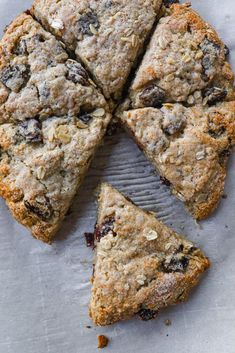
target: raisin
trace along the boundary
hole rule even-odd
[[[210,73],[209,72],[212,68],[213,66],[216,62],[218,58],[220,51],[220,46],[215,43],[214,42],[207,39],[205,39],[200,45],[200,47],[204,55],[202,59],[202,65],[204,69],[206,75]]]
[[[26,141],[26,142],[33,143],[37,143],[42,141],[42,138],[41,125],[39,121],[35,119],[29,119],[20,124],[18,130],[18,135],[22,136]]]
[[[189,256],[190,255],[199,250],[198,249],[198,248],[194,246],[191,246],[188,251]]]
[[[0,73],[0,81],[8,88],[12,90],[17,92],[18,91],[24,86],[29,77],[29,65],[22,65],[24,64],[20,65],[9,66],[3,69]]]
[[[31,212],[35,214],[37,216],[44,221],[46,221],[50,219],[53,215],[53,210],[47,198],[45,197],[44,197],[39,201],[40,200],[35,200],[28,202],[30,201],[26,200],[24,202],[25,207]]]
[[[163,272],[169,273],[174,272],[181,272],[181,273],[185,272],[186,269],[189,263],[189,259],[185,256],[173,255],[170,260],[167,259],[162,262],[162,266]]]
[[[224,53],[226,57],[230,54],[230,50],[226,44],[224,47]]]
[[[13,50],[13,53],[16,55],[28,55],[27,47],[27,43],[26,40],[23,39],[16,43],[16,44]]]
[[[148,309],[142,309],[137,313],[140,318],[144,321],[148,321],[156,318],[158,314],[158,311],[156,311]]]
[[[227,160],[231,153],[231,149],[229,148],[226,149],[221,152],[220,151],[219,158],[219,162],[221,165],[225,165],[224,164]]]
[[[164,177],[160,176],[160,179],[162,183],[163,184],[169,187],[170,185],[171,187],[171,182],[167,179]]]
[[[161,88],[155,84],[152,84],[150,85],[142,91],[139,97],[140,101],[144,106],[151,107],[159,107],[164,102],[165,96],[165,91]]]
[[[223,126],[218,129],[217,130],[211,129],[208,130],[208,134],[212,137],[216,139],[217,138],[221,137],[224,133],[226,130]]]
[[[79,121],[80,120],[86,124],[87,124],[93,119],[92,115],[87,112],[81,112],[79,116],[78,117]]]
[[[94,233],[86,233],[88,232],[84,233],[84,234],[86,241],[87,247],[93,247],[94,245]]]
[[[97,31],[100,26],[97,16],[94,12],[88,11],[87,13],[81,16],[77,22],[77,28],[79,32],[80,33],[86,35],[92,36],[94,34],[91,32],[90,25],[92,25]]]
[[[167,7],[168,7],[173,4],[175,3],[179,3],[179,0],[163,0],[164,5]]]
[[[208,105],[212,105],[220,101],[221,101],[226,98],[227,94],[227,91],[224,89],[217,87],[213,87],[206,89],[204,92],[204,97],[207,97],[207,101]]]
[[[113,231],[114,225],[115,220],[114,217],[110,217],[112,218],[106,218],[104,222],[103,222],[101,226],[97,226],[96,224],[95,231],[95,237],[97,241],[101,241],[99,240],[110,232],[112,232],[114,237],[117,234]]]
[[[84,86],[86,86],[88,82],[88,75],[84,68],[81,65],[81,64],[70,59],[66,61],[66,67],[68,68],[67,79],[75,83],[76,84],[78,83]]]

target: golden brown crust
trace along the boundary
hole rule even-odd
[[[194,218],[199,220],[208,217],[216,208],[224,190],[224,183],[226,175],[226,167],[228,156],[235,141],[235,102],[226,102],[208,108],[199,105],[190,108],[186,108],[178,104],[165,104],[161,110],[150,108],[145,108],[124,112],[121,116],[121,121],[134,138],[136,142],[154,165],[162,177],[166,178],[171,186],[172,192],[184,202]]]
[[[22,224],[31,230],[34,237],[48,243],[52,242],[57,231],[87,170],[96,148],[101,142],[110,118],[109,108],[104,98],[93,83],[84,69],[78,62],[70,59],[62,44],[53,36],[47,32],[29,15],[25,13],[17,17],[8,27],[0,44],[0,195],[4,197],[14,217]]]
[[[160,222],[151,214],[143,211],[108,184],[102,184],[100,191],[97,225],[95,230],[96,242],[96,258],[94,271],[92,295],[90,306],[90,316],[96,325],[108,325],[120,320],[128,319],[137,313],[144,319],[153,318],[159,310],[167,306],[186,300],[190,291],[198,282],[201,275],[209,266],[209,261],[198,248],[194,247],[192,243],[180,236]]]

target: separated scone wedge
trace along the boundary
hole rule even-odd
[[[190,291],[198,282],[201,275],[209,266],[209,261],[198,248],[189,241],[180,236],[159,221],[151,214],[140,209],[116,190],[107,184],[102,183],[98,203],[98,218],[94,234],[96,255],[94,269],[92,295],[90,305],[90,316],[96,325],[108,325],[121,320],[128,319],[137,314],[144,320],[155,318],[159,310],[170,305],[186,300]]]
[[[219,101],[230,100],[234,99],[234,89],[233,85],[234,77],[232,70],[226,58],[228,53],[228,49],[223,43],[214,29],[207,23],[194,11],[189,7],[189,3],[172,5],[167,11],[165,16],[161,18],[152,37],[149,45],[131,86],[126,104],[126,109],[148,107],[159,107],[162,103],[177,102],[181,102],[190,106],[196,104],[201,103],[211,105]]]
[[[164,104],[161,109],[151,108],[136,109],[124,112],[121,116],[121,120],[124,125],[131,134],[138,145],[140,147],[159,173],[171,187],[172,192],[184,203],[194,218],[199,220],[206,217],[211,214],[216,207],[224,190],[224,183],[226,175],[226,168],[228,157],[235,142],[235,101],[220,103],[211,107],[199,105],[187,108],[180,104]]]
[[[47,32],[29,14],[22,14],[8,27],[0,45],[0,194],[6,201],[12,213],[17,220],[30,229],[34,237],[49,243],[53,240],[54,236],[60,225],[82,180],[97,147],[101,141],[111,117],[108,106],[103,96],[97,89],[80,63],[69,59],[63,45]]]
[[[144,43],[157,19],[161,5],[162,0],[98,0],[35,0],[31,10],[33,15],[41,22],[46,29],[52,32],[65,43],[68,48],[76,52],[77,57],[80,58],[99,86],[103,89],[104,95],[108,98],[119,99],[130,72],[143,48]]]

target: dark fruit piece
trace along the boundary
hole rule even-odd
[[[167,7],[168,7],[173,4],[178,3],[179,3],[179,0],[163,0],[163,4]]]
[[[209,135],[214,138],[218,138],[223,135],[226,130],[223,126],[221,127],[220,128],[215,130],[213,129],[209,129],[208,132]]]
[[[137,313],[140,318],[144,321],[148,321],[156,318],[158,314],[158,313],[159,312],[148,309],[142,309]]]
[[[154,84],[151,84],[151,85],[144,89],[141,93],[139,97],[140,102],[145,106],[148,107],[159,107],[164,102],[165,96],[165,91],[161,88],[158,86]]]
[[[111,231],[115,237],[115,232],[113,232],[114,224],[115,220],[114,217],[110,217],[112,218],[106,218],[102,225],[100,226],[96,226],[95,229],[94,236],[95,234],[95,238],[97,241],[101,241],[99,240],[106,235]]]
[[[162,266],[163,272],[169,273],[174,272],[185,272],[186,269],[189,263],[189,259],[187,257],[180,255],[173,255],[170,259],[166,259],[162,262]]]
[[[5,86],[13,91],[18,92],[28,79],[29,75],[29,65],[22,65],[24,64],[20,65],[9,66],[3,69],[0,73],[0,80]]]
[[[19,125],[18,132],[18,134],[23,137],[26,141],[26,142],[33,143],[38,143],[42,141],[42,138],[41,125],[39,121],[35,119],[31,119],[27,120]]]
[[[162,183],[163,184],[169,187],[170,185],[171,187],[171,182],[167,179],[164,177],[160,176],[160,179]]]
[[[216,103],[225,99],[227,95],[227,91],[218,87],[214,87],[206,89],[204,93],[204,97],[207,97],[208,99],[207,101],[208,105],[212,105]]]
[[[231,149],[229,148],[226,149],[221,152],[220,151],[219,158],[219,163],[223,166],[224,164],[227,160],[231,153]]]
[[[93,247],[94,245],[94,233],[86,233],[88,232],[84,233],[84,234],[86,241],[87,247]]]
[[[67,79],[70,80],[76,84],[78,83],[84,86],[88,85],[87,84],[88,78],[89,78],[87,73],[80,63],[77,62],[70,59],[66,61],[66,67],[68,68]]]
[[[50,219],[53,215],[53,210],[47,198],[45,197],[43,197],[39,200],[35,200],[28,202],[30,201],[25,200],[24,203],[25,207],[31,212],[35,214],[37,216],[44,221],[46,221]]]
[[[86,124],[87,124],[93,119],[92,115],[87,112],[81,112],[81,113],[78,117],[78,119],[85,123]]]
[[[81,16],[77,22],[77,26],[79,33],[83,33],[82,34],[91,36],[94,35],[91,31],[90,26],[92,25],[97,31],[100,26],[98,19],[96,14],[90,11],[85,14]]]
[[[228,56],[230,54],[230,50],[226,44],[224,47],[224,52],[225,56]]]
[[[204,69],[206,75],[210,73],[209,72],[212,68],[217,60],[220,52],[220,46],[215,43],[214,42],[207,39],[205,39],[200,45],[202,51],[204,55],[202,59],[202,65]]]

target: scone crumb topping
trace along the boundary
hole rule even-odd
[[[98,348],[103,349],[101,348],[105,348],[108,344],[109,341],[107,337],[103,335],[100,335],[96,338],[98,338]]]

